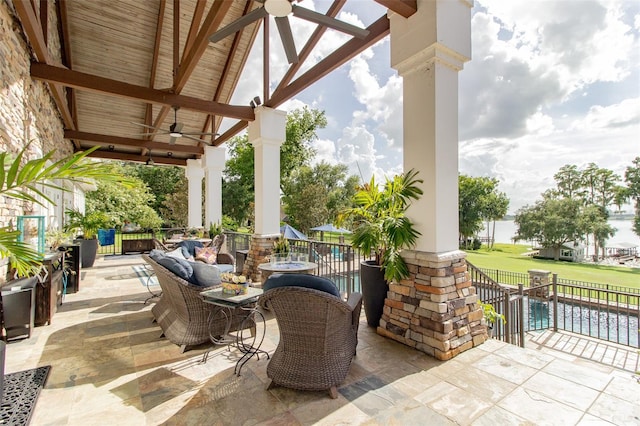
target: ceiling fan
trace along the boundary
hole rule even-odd
[[[299,18],[330,28],[346,33],[358,38],[365,38],[369,33],[369,31],[312,10],[292,4],[292,0],[255,0],[265,5],[248,13],[225,27],[214,33],[209,38],[210,42],[215,43],[236,32],[248,25],[260,19],[270,15],[274,16],[287,58],[289,64],[298,63],[298,57],[288,17],[291,14]]]
[[[140,134],[137,136],[150,136],[155,133],[160,134],[166,134],[170,135],[170,144],[175,144],[177,139],[183,137],[206,144],[211,144],[211,143],[200,138],[194,137],[194,135],[205,136],[217,136],[220,134],[216,133],[190,132],[182,132],[183,124],[177,121],[177,112],[179,107],[174,107],[174,123],[170,126],[168,130],[140,123],[131,122],[134,124],[142,126],[149,129],[155,130],[157,132]]]

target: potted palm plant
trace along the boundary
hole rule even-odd
[[[361,262],[360,269],[360,279],[367,322],[370,326],[377,327],[382,313],[389,282],[402,280],[409,276],[409,269],[400,254],[403,249],[413,247],[420,233],[416,230],[414,224],[406,215],[406,211],[413,200],[419,199],[423,192],[418,186],[424,180],[417,178],[418,171],[412,170],[385,180],[385,184],[380,189],[373,176],[368,184],[364,184],[354,196],[353,202],[355,206],[344,211],[339,216],[339,224],[351,219],[355,226],[352,238],[353,247],[361,250],[366,254],[372,254],[374,259]]]
[[[78,234],[75,242],[80,244],[81,265],[83,268],[92,267],[96,258],[99,245],[97,237],[98,230],[107,226],[109,219],[107,215],[101,212],[83,213],[76,209],[66,211],[68,219],[65,229],[71,231],[76,231]]]

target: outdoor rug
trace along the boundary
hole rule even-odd
[[[4,375],[4,390],[0,407],[0,424],[19,425],[28,425],[38,397],[41,390],[45,385],[51,366],[48,365],[32,369]]]
[[[148,269],[143,265],[133,265],[132,267],[134,271],[138,277],[144,287],[155,285],[159,285],[157,278],[153,270],[152,269]]]

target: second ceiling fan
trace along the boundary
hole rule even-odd
[[[298,56],[288,16],[291,14],[296,17],[330,28],[337,30],[361,39],[368,36],[369,31],[367,30],[312,10],[301,7],[294,4],[289,0],[255,0],[265,5],[253,10],[210,36],[209,39],[213,44],[232,34],[237,32],[252,23],[269,15],[274,16],[280,36],[289,64],[298,63]]]
[[[177,121],[177,112],[180,107],[173,107],[174,111],[174,123],[170,125],[168,130],[140,123],[132,123],[155,131],[154,132],[139,134],[142,136],[151,136],[155,134],[168,134],[170,138],[169,144],[175,144],[177,139],[182,137],[206,144],[210,144],[212,143],[194,136],[219,136],[219,133],[193,132],[182,132],[184,124]]]

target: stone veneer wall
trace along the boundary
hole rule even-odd
[[[26,154],[27,159],[40,158],[45,153],[55,149],[54,161],[72,153],[73,147],[70,141],[64,140],[64,128],[61,117],[48,87],[45,83],[33,80],[30,76],[30,64],[35,58],[10,1],[0,0],[0,67],[0,151],[18,153],[29,141],[31,143]],[[0,196],[0,226],[16,225],[15,216],[26,214],[38,214],[38,207],[25,202]],[[55,1],[48,1],[48,32],[47,36],[49,52],[52,59],[57,62],[61,62],[61,52]],[[0,280],[6,275],[6,259],[0,259]],[[36,10],[39,10],[39,2],[35,0]]]
[[[262,282],[262,275],[258,267],[261,263],[267,263],[267,258],[272,253],[274,242],[280,237],[280,233],[273,235],[253,235],[251,241],[249,251],[247,255],[242,273],[254,282]]]
[[[390,284],[380,324],[377,330],[378,334],[391,338],[442,360],[450,359],[462,352],[482,343],[488,338],[482,310],[477,303],[478,298],[467,271],[466,254],[461,251],[438,254],[413,251],[404,251],[403,256],[409,267],[410,277],[400,282]]]

